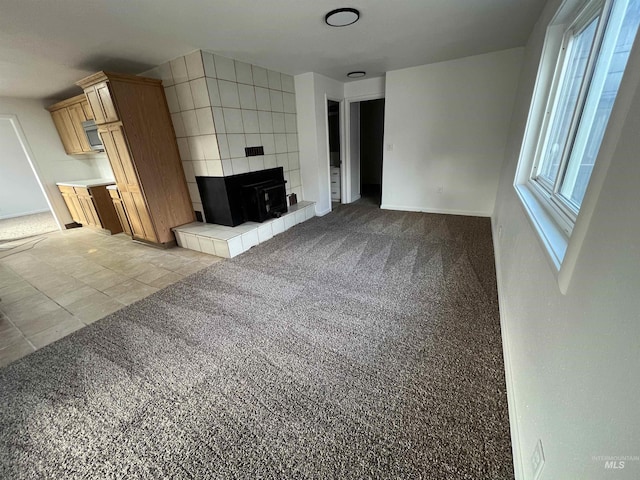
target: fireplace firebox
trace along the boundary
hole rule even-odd
[[[262,222],[270,218],[278,217],[287,212],[286,192],[283,168],[279,167],[265,170],[224,177],[211,177],[197,176],[196,179],[207,223],[212,223],[230,226],[235,226],[248,221]]]

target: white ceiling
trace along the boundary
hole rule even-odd
[[[524,45],[546,0],[351,0],[343,2],[335,0],[3,0],[0,11],[0,96],[47,98],[63,98],[79,91],[73,89],[74,82],[98,70],[140,73],[166,61],[199,48],[210,50],[229,57],[293,75],[313,71],[344,81],[346,73],[352,70],[366,70],[371,77],[391,70],[467,56]],[[360,22],[344,28],[331,28],[324,23],[324,16],[330,9],[353,6],[361,11]]]

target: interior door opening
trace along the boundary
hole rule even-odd
[[[338,101],[327,100],[328,122],[329,159],[330,169],[330,178],[331,198],[332,206],[339,204],[342,198],[341,188],[342,166],[341,152],[340,131],[340,105]]]

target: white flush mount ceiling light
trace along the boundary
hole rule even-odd
[[[341,8],[333,10],[326,14],[325,19],[325,23],[330,26],[337,27],[342,27],[347,26],[353,24],[359,20],[360,13],[357,9],[351,8]]]
[[[347,77],[352,78],[360,78],[365,76],[367,72],[363,71],[352,71],[347,74]]]

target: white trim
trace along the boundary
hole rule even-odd
[[[40,210],[27,211],[27,212],[11,214],[2,216],[0,216],[0,220],[15,218],[25,216],[32,215],[40,213],[51,212],[51,210],[49,209],[38,209]]]
[[[479,211],[470,211],[447,209],[436,209],[428,207],[403,206],[397,205],[381,204],[380,208],[384,210],[389,210],[413,212],[419,212],[439,214],[482,217],[491,217],[493,212]]]
[[[511,350],[508,332],[508,322],[506,318],[506,308],[501,294],[504,290],[503,285],[500,251],[498,247],[500,240],[495,223],[492,217],[492,232],[498,294],[500,324],[504,364],[505,377],[511,440],[514,471],[515,480],[524,480],[524,463],[520,441],[520,434],[519,432],[515,386],[513,379],[513,374]]]
[[[328,214],[332,212],[332,209],[330,208],[318,213],[317,209],[316,212],[316,216],[321,217]],[[317,206],[317,203],[316,204]]]
[[[357,195],[354,197],[353,196],[354,200],[350,203],[353,203],[357,201],[361,198],[361,195],[359,194]]]
[[[35,158],[16,114],[0,114],[0,120],[8,120],[11,124],[21,145],[23,151],[31,169],[34,174],[37,183],[44,196],[46,202],[60,231],[63,226],[58,217],[53,206],[46,188],[44,186],[40,178],[39,168],[34,160]]]

